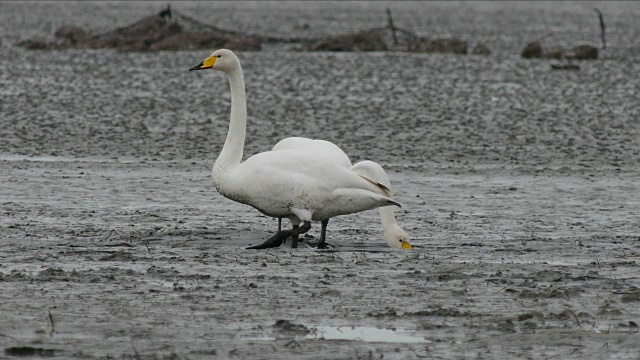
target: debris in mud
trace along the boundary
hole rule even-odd
[[[567,59],[590,60],[594,60],[598,58],[599,51],[596,47],[589,45],[580,45],[566,51],[562,54],[561,58]]]
[[[309,40],[293,50],[306,51],[404,51],[422,53],[440,53],[465,54],[469,53],[467,41],[455,38],[449,38],[431,39],[427,37],[420,38],[413,32],[394,26],[391,12],[387,7],[388,24],[383,27],[360,31],[355,33],[338,35],[318,40]],[[470,53],[477,55],[490,55],[490,50],[485,44],[477,44]]]
[[[574,64],[552,64],[551,67],[554,70],[580,70],[580,68],[578,65]]]
[[[377,312],[370,312],[366,315],[374,317],[395,317],[404,316],[408,317],[419,316],[429,316],[452,317],[463,317],[474,316],[471,312],[467,311],[463,312],[455,309],[445,308],[438,306],[432,310],[422,310],[414,312],[407,312],[402,314],[398,314],[396,310],[389,308],[383,311]]]
[[[261,51],[261,40],[257,37],[226,30],[205,24],[186,15],[173,11],[168,16],[166,9],[159,14],[146,17],[128,26],[122,27],[106,33],[95,35],[81,28],[73,26],[62,26],[54,32],[55,40],[47,41],[40,39],[30,39],[19,42],[15,45],[35,50],[94,49],[113,49],[126,52],[196,50],[200,49],[225,48],[238,51]]]
[[[640,301],[640,291],[636,292],[634,292],[625,294],[621,297],[620,301],[621,301],[624,303],[632,302],[636,302]]]
[[[430,316],[451,317],[465,317],[474,316],[468,311],[462,312],[458,310],[449,308],[444,308],[439,306],[432,310],[424,310],[413,312],[409,312],[404,314],[404,316]]]
[[[606,303],[599,307],[598,312],[597,314],[600,315],[609,316],[609,315],[613,316],[622,315],[623,312],[619,309],[615,308],[612,307],[610,303],[606,302],[608,303]]]
[[[527,44],[521,53],[521,57],[525,59],[532,59],[536,58],[551,59],[582,60],[594,60],[598,58],[599,49],[591,45],[580,45],[569,49],[565,49],[560,47],[554,47],[547,51],[544,50],[541,41],[534,41]]]
[[[36,356],[43,357],[53,357],[58,350],[54,349],[38,348],[27,346],[22,346],[18,347],[10,347],[5,349],[5,355],[9,356],[22,357],[32,357]]]
[[[534,318],[538,318],[540,319],[544,318],[544,315],[542,313],[538,312],[531,312],[523,314],[522,314],[518,316],[517,320],[520,321],[524,321],[529,320]]]
[[[526,59],[537,58],[541,58],[543,54],[543,52],[542,45],[540,41],[534,41],[529,43],[528,43],[521,53],[521,57]]]
[[[124,52],[173,51],[224,48],[239,51],[261,51],[262,42],[281,43],[300,43],[292,50],[305,51],[406,51],[420,53],[436,53],[490,55],[491,51],[486,45],[478,43],[471,50],[466,40],[455,38],[437,38],[419,37],[410,31],[395,27],[390,19],[388,26],[317,39],[280,38],[252,35],[221,29],[202,22],[168,8],[157,14],[148,16],[130,25],[101,34],[96,34],[76,26],[62,26],[56,30],[52,41],[36,38],[20,41],[15,45],[33,50],[96,49],[114,49]]]
[[[312,331],[305,326],[300,324],[296,324],[284,319],[279,319],[281,320],[277,320],[273,326],[273,328],[283,332],[295,333],[304,334],[308,334]]]
[[[104,261],[135,261],[139,258],[129,253],[125,252],[114,252],[107,255],[101,257],[97,260]]]
[[[377,317],[397,317],[398,315],[397,311],[393,309],[389,308],[386,309],[386,310],[378,312],[370,312],[367,314],[368,316]]]
[[[72,44],[76,44],[89,38],[91,34],[83,29],[77,26],[62,26],[55,31],[54,36],[57,38],[65,40]]]
[[[396,28],[382,27],[384,28],[375,28],[350,34],[344,34],[319,40],[313,40],[303,43],[300,47],[294,50],[305,51],[335,51],[339,52],[348,51],[354,51],[358,52],[367,51],[405,51],[417,53],[435,53],[458,54],[490,55],[491,51],[485,44],[477,44],[470,51],[467,40],[455,38],[439,38],[433,39],[426,37],[422,38],[407,30]]]
[[[526,289],[519,292],[519,298],[539,299],[554,298],[567,298],[578,294],[585,291],[584,289],[577,287],[569,287],[567,288],[563,288],[548,290],[538,291],[534,291]]]
[[[488,56],[491,54],[491,50],[485,45],[481,43],[477,43],[471,50],[471,54],[475,55],[479,55]]]
[[[536,281],[547,282],[558,282],[570,278],[569,275],[562,272],[551,270],[544,270],[534,273],[530,277]]]
[[[363,31],[351,34],[340,35],[323,40],[309,42],[302,45],[298,50],[305,51],[384,51],[388,50],[388,43],[385,39],[385,29],[374,29],[367,31]]]

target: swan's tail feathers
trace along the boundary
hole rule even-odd
[[[388,198],[390,199],[387,199],[387,203],[389,203],[385,206],[396,206],[400,208],[402,208],[401,204],[392,199]]]
[[[381,190],[381,194],[387,197],[391,197],[391,191],[388,187],[366,175],[360,174],[358,174],[359,176],[377,187]]]
[[[330,206],[332,208],[334,213],[343,214],[347,214],[389,206],[396,206],[401,207],[400,203],[397,202],[389,197],[380,194],[371,190],[368,190],[356,188],[341,188],[333,191],[333,200]]]

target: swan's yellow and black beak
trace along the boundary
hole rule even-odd
[[[411,250],[413,249],[413,246],[409,243],[407,241],[403,241],[401,245],[402,249]]]
[[[190,68],[189,71],[198,70],[208,69],[213,67],[218,57],[212,56],[208,57],[204,61],[197,65]]]

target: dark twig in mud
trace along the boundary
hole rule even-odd
[[[564,311],[571,314],[572,314],[576,321],[579,327],[581,327],[581,323],[578,318],[576,314],[572,310],[568,309]]]
[[[396,29],[394,25],[392,16],[390,8],[387,7],[386,10],[388,22],[388,26],[391,30],[394,43],[394,45],[398,45],[398,41],[396,33]]]
[[[419,251],[414,255],[408,256],[404,258],[405,259],[398,261],[401,262],[412,261],[419,260],[420,258],[420,251]]]
[[[601,33],[602,48],[606,50],[606,33],[605,35],[606,28],[603,15],[601,11],[597,8],[594,8],[594,11],[596,11],[598,15],[600,25]]]
[[[301,349],[302,348],[300,344],[295,340],[293,340],[283,346],[288,347],[289,347],[289,345],[293,344],[299,348]]]
[[[127,247],[136,247],[136,246],[130,243],[122,242],[121,243],[111,244],[104,245],[104,246],[111,247],[118,247],[122,246]]]
[[[103,241],[107,241],[111,236],[114,232],[120,236],[122,236],[117,230],[113,229],[112,228],[108,235]]]
[[[48,316],[50,323],[51,327],[51,331],[49,333],[50,338],[55,332],[55,324],[52,315],[50,311],[48,311]]]
[[[150,253],[151,251],[148,245],[148,240],[142,240],[142,242],[145,246]]]
[[[595,253],[594,255],[596,262],[597,265],[600,270],[601,268],[601,267],[599,259]]]
[[[236,333],[235,333],[231,339],[232,340],[234,340],[237,335],[244,329],[240,328],[239,328]]]
[[[131,345],[135,355],[135,357],[137,360],[141,360],[141,358],[138,352],[133,344],[134,343],[130,340]]]

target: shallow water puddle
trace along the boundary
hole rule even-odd
[[[410,335],[408,335],[405,329],[383,329],[372,327],[356,327],[344,326],[340,327],[324,326],[318,326],[312,334],[306,336],[305,339],[322,340],[354,340],[368,342],[404,343],[423,343],[428,342],[424,338]]]

